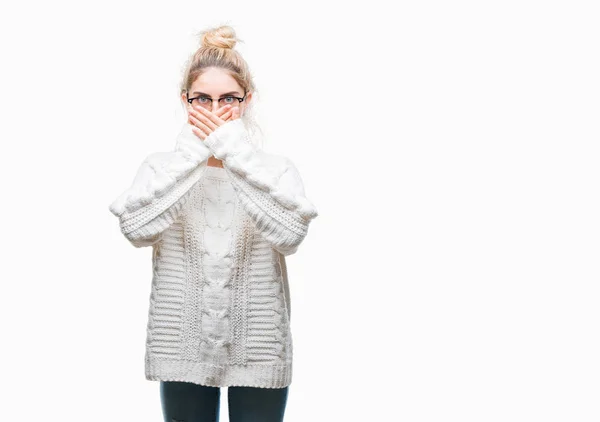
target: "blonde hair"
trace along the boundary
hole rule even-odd
[[[254,109],[254,105],[256,98],[256,88],[248,64],[238,51],[234,49],[235,45],[242,40],[237,38],[235,31],[230,25],[223,25],[207,29],[200,32],[200,46],[190,57],[186,63],[180,87],[180,95],[189,92],[194,81],[210,67],[220,68],[230,75],[246,93],[253,92],[253,99],[246,107],[244,114],[240,117],[249,131],[251,141],[255,144],[259,143],[259,135],[262,131],[256,121]]]

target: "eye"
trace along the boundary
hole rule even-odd
[[[231,96],[227,96],[223,98],[225,103],[228,104],[230,104],[234,102],[235,101],[235,97]]]
[[[208,103],[207,102],[211,101],[211,99],[207,97],[198,97],[198,99],[199,103],[204,104]]]

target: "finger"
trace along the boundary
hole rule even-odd
[[[221,119],[225,121],[231,118],[232,114],[232,110],[229,110],[221,116]]]
[[[202,122],[190,115],[188,119],[188,120],[192,126],[205,133],[206,137],[207,136],[214,130],[212,130]]]
[[[223,119],[223,115],[228,111],[231,109],[231,105],[227,104],[217,110],[214,114]]]
[[[200,137],[203,142],[206,138],[206,134],[205,134],[199,129],[194,126],[192,126],[192,130],[194,134],[195,134],[199,137]]]
[[[207,125],[212,123],[215,127],[220,125],[224,123],[222,119],[210,111],[201,107],[194,107],[194,109],[197,113],[199,119],[201,115],[202,116],[206,118],[206,120],[202,119]]]
[[[234,107],[232,110],[232,119],[238,119],[240,116],[240,111],[239,107]]]
[[[195,117],[193,113],[189,115],[189,120],[192,125],[195,126],[203,131],[207,134],[211,133],[214,129],[207,125],[203,122]]]
[[[213,122],[209,117],[204,114],[200,113],[198,109],[195,108],[191,110],[189,114],[198,121],[202,123],[209,128],[210,128],[211,131],[215,130],[218,125]],[[206,111],[208,111],[201,107],[199,108]],[[214,118],[218,119],[220,118],[216,117]]]

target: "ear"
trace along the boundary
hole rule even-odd
[[[187,100],[187,96],[186,93],[182,93],[181,96],[181,98],[184,108],[188,109],[190,105]]]
[[[243,107],[245,113],[246,108],[248,108],[252,99],[253,95],[252,96],[253,92],[249,92],[247,93],[242,106],[240,107]],[[239,118],[242,113],[242,110],[240,108],[238,115]]]

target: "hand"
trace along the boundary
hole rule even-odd
[[[192,126],[192,130],[199,138],[203,140],[219,127],[227,122],[227,121],[239,118],[239,107],[235,107],[232,109],[230,105],[225,105],[219,109],[214,113],[200,106],[196,107],[192,106],[188,107],[188,121]]]

